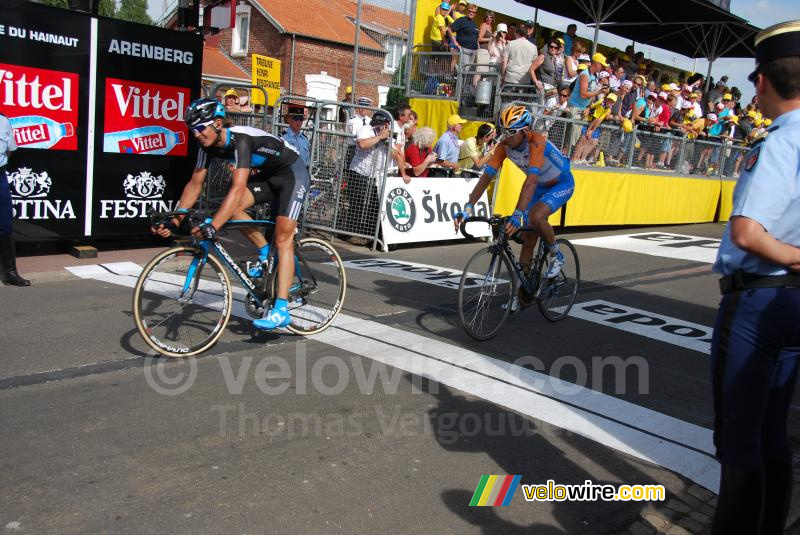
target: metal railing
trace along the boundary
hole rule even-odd
[[[431,45],[415,45],[410,55],[409,68],[406,74],[406,93],[409,98],[420,97],[433,99],[456,100],[461,93],[461,78],[459,74],[461,70],[461,52],[434,52]]]
[[[459,69],[459,77],[460,81],[458,98],[459,104],[459,115],[466,119],[491,120],[496,116],[496,110],[500,78],[500,74],[493,64],[466,64]]]

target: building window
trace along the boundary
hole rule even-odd
[[[385,42],[386,53],[384,66],[384,70],[388,72],[393,72],[400,67],[404,49],[403,43],[401,40],[393,38],[387,38]]]
[[[250,6],[239,4],[236,10],[236,24],[232,32],[232,45],[231,54],[239,56],[246,55],[248,50],[249,31],[250,11]]]

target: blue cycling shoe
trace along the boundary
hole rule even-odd
[[[255,320],[253,322],[253,326],[258,329],[265,330],[271,330],[288,326],[290,324],[291,320],[289,313],[286,306],[286,301],[283,301],[282,306],[277,303],[264,318]]]

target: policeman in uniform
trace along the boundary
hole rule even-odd
[[[305,108],[298,106],[289,106],[286,116],[286,121],[289,127],[281,137],[285,141],[296,149],[301,159],[307,167],[310,165],[310,140],[306,137],[302,131],[303,123],[305,120]]]
[[[719,274],[722,297],[713,335],[711,365],[714,406],[714,439],[717,456],[722,466],[719,498],[712,528],[712,534],[783,534],[792,491],[792,454],[786,438],[787,418],[797,376],[800,349],[800,20],[769,27],[756,35],[756,69],[750,76],[765,115],[774,119],[768,136],[754,146],[745,158],[745,168],[734,190],[734,207],[713,268]]]

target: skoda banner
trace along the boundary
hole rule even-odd
[[[456,234],[453,221],[455,215],[463,210],[463,206],[479,179],[475,178],[448,177],[436,178],[430,177],[414,178],[406,185],[400,177],[387,177],[386,191],[384,199],[381,226],[386,244],[392,244],[459,239],[463,237],[460,233]],[[475,223],[468,226],[468,232],[477,237],[491,237],[491,230],[488,225]],[[489,205],[485,192],[475,205],[475,216],[490,217]]]
[[[145,234],[147,209],[166,210],[172,208],[193,168],[196,148],[182,120],[183,109],[199,94],[202,58],[202,38],[198,35],[104,18],[92,18],[89,14],[18,0],[6,0],[0,14],[0,111],[11,121],[18,150],[11,154],[7,168],[15,215],[14,229],[20,240],[35,241],[96,236]]]

